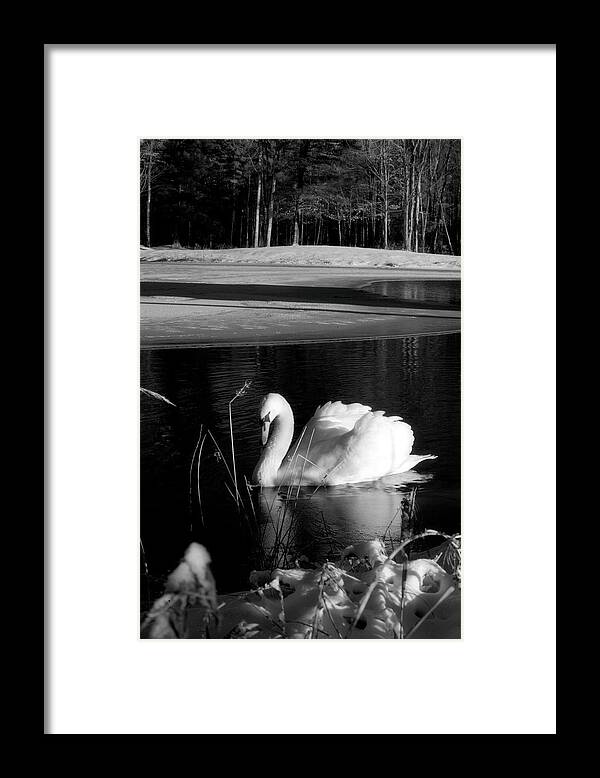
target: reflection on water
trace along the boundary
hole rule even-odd
[[[371,282],[363,287],[364,291],[396,300],[414,303],[419,301],[424,307],[441,308],[448,310],[460,310],[461,300],[460,280],[435,280],[431,281],[423,280],[416,281],[404,280],[382,280]]]
[[[141,395],[141,534],[151,574],[162,575],[172,568],[192,538],[208,546],[218,587],[223,592],[244,589],[255,560],[255,541],[245,518],[241,516],[223,485],[223,465],[208,444],[203,452],[200,468],[202,512],[198,510],[196,466],[189,472],[201,425],[210,428],[226,457],[230,457],[228,403],[247,378],[253,380],[250,390],[232,404],[237,470],[241,485],[251,474],[261,448],[257,412],[261,396],[270,391],[282,392],[294,410],[297,434],[320,403],[330,400],[357,401],[402,417],[413,427],[415,438],[414,453],[436,453],[439,459],[422,463],[415,471],[367,485],[322,488],[298,493],[295,536],[298,553],[327,554],[333,541],[340,547],[384,532],[410,489],[417,488],[417,521],[423,526],[452,533],[460,530],[459,480],[460,476],[460,335],[443,335],[356,342],[200,349],[146,350],[141,353],[141,386],[169,397],[176,409],[146,395]],[[282,509],[281,497],[263,494],[276,511]],[[265,523],[264,501],[257,501],[257,521]],[[391,531],[400,531],[395,522]]]
[[[259,494],[257,503],[263,528],[262,537],[267,551],[275,550],[280,537],[284,546],[292,542],[298,555],[312,559],[335,558],[341,549],[358,541],[382,537],[398,537],[400,533],[414,528],[418,515],[418,508],[415,492],[418,484],[425,484],[433,478],[433,474],[414,471],[386,478],[372,484],[335,486],[326,488],[311,488],[263,489]],[[276,557],[274,567],[281,562]]]

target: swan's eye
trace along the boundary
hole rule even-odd
[[[270,423],[270,412],[268,412],[265,416],[260,419],[260,422],[262,426],[266,425],[266,424]]]

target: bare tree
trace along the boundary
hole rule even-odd
[[[277,177],[277,168],[279,160],[281,147],[279,142],[275,141],[271,150],[270,161],[270,168],[271,184],[269,198],[268,202],[267,217],[266,247],[270,247],[271,243],[273,218],[274,212],[275,194]]]
[[[310,140],[305,139],[300,142],[296,176],[294,184],[295,196],[293,245],[298,245],[300,241],[300,226],[302,219],[302,198],[304,183],[304,179],[310,145]]]
[[[150,248],[151,242],[151,212],[152,190],[162,173],[161,155],[164,144],[161,140],[150,139],[140,141],[140,190],[141,194],[146,194],[145,223],[146,245]]]
[[[256,205],[254,231],[254,246],[256,249],[259,245],[260,229],[260,211],[261,195],[263,166],[263,144],[259,140],[258,168],[257,166],[257,186]]]
[[[402,248],[411,252],[460,253],[460,141],[448,139],[296,140],[143,140],[140,151],[141,210],[140,241],[148,244],[170,238],[173,242],[185,232],[189,245],[271,246],[277,243]]]

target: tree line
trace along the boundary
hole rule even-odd
[[[418,252],[460,255],[460,141],[448,139],[375,139],[363,140],[283,139],[173,140],[143,139],[140,145],[140,242],[146,246],[168,245],[193,248],[267,247],[281,245],[332,245],[403,249]]]

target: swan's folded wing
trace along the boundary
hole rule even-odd
[[[323,406],[319,406],[307,424],[305,435],[313,435],[313,442],[317,443],[322,440],[331,438],[334,434],[342,434],[353,429],[359,420],[371,411],[371,407],[358,403],[345,404],[340,401],[326,402]]]
[[[324,443],[326,452],[332,452],[334,442],[353,429],[358,421],[371,411],[371,407],[358,403],[346,404],[340,401],[330,401],[318,407],[299,436],[292,444],[285,461],[295,463],[313,452],[321,450]]]
[[[410,454],[414,440],[412,428],[397,417],[386,417],[382,411],[365,413],[353,428],[338,440],[339,462],[332,470],[327,479],[329,483],[347,483],[373,480],[397,471],[401,464]]]
[[[321,406],[318,406],[312,418],[313,419],[328,417],[338,418],[342,420],[352,417],[357,418],[372,410],[371,407],[360,403],[354,403],[346,404],[340,401],[330,401]]]
[[[306,451],[309,445],[312,448],[326,441],[330,441],[343,435],[354,428],[358,421],[371,411],[371,407],[358,403],[345,404],[340,401],[330,402],[318,407],[306,426],[299,449]],[[295,443],[290,450],[294,450]]]

